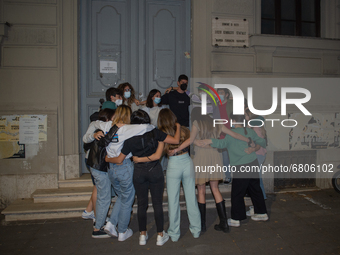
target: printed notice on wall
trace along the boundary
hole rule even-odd
[[[37,144],[39,140],[38,123],[38,118],[29,118],[21,117],[19,123],[19,131],[20,129],[19,136],[19,140],[20,144]]]
[[[12,142],[19,142],[20,140],[20,144],[37,143],[43,141],[47,141],[47,115],[11,115],[7,116],[0,116],[0,142],[4,141],[5,142],[11,141]]]
[[[245,47],[249,47],[249,37],[248,20],[244,19],[228,19],[214,18],[212,21],[212,45],[217,46],[224,46]]]
[[[100,63],[100,73],[117,73],[117,62],[115,61],[107,61],[101,60]]]

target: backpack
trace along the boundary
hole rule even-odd
[[[106,148],[112,140],[112,139],[117,132],[119,128],[115,125],[113,126],[112,126],[107,134],[99,140],[94,140],[91,145],[90,151],[88,156],[87,165],[97,170],[107,172],[108,163],[106,162],[105,161],[105,156],[107,155]]]

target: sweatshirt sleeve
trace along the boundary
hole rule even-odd
[[[96,131],[94,123],[96,122],[91,122],[84,136],[83,137],[83,142],[86,143],[92,143],[90,142],[94,141],[94,136],[93,136],[95,129]]]
[[[251,129],[251,136],[250,136],[254,142],[254,143],[259,145],[264,148],[266,148],[266,140],[264,138],[260,138],[256,133],[255,131]]]
[[[213,143],[212,142],[211,147],[218,148],[220,149],[227,148],[228,141],[230,138],[227,134],[224,139],[211,139]]]
[[[102,126],[102,125],[108,123],[106,122],[98,121],[95,121],[91,122],[88,128],[88,129],[83,137],[83,142],[86,143],[91,143],[95,139],[93,135],[94,135],[95,130],[100,129],[104,131],[105,131]]]

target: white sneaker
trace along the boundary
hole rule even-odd
[[[129,228],[127,228],[127,230],[123,233],[119,233],[118,236],[118,241],[124,241],[133,235],[133,231]]]
[[[82,218],[85,219],[94,219],[95,215],[94,217],[94,211],[89,212],[88,213],[85,209],[82,214]]]
[[[251,215],[251,219],[255,221],[267,221],[268,219],[268,215],[266,214],[254,214],[252,217]]]
[[[254,214],[254,206],[249,206],[249,209],[246,213],[247,216],[253,216]]]
[[[109,235],[112,237],[118,237],[118,232],[117,234],[116,226],[114,225],[109,221],[108,221],[105,226],[104,231]]]
[[[161,246],[169,240],[169,236],[163,229],[163,236],[159,235],[157,235],[157,240],[156,244],[157,246]]]
[[[227,220],[228,225],[232,227],[239,227],[240,225],[240,221],[238,220],[234,220],[230,218]]]
[[[140,235],[139,238],[139,245],[146,245],[146,243],[148,239],[148,235],[146,232],[146,235]]]

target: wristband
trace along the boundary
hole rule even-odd
[[[248,142],[248,147],[251,147],[252,142],[253,142],[251,138],[249,137],[248,136],[249,141]]]

